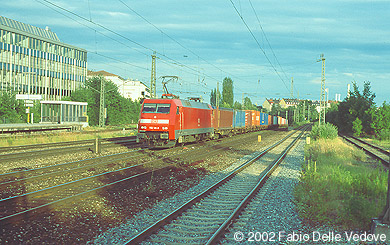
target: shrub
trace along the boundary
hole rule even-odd
[[[310,136],[315,140],[320,139],[318,138],[327,139],[334,139],[336,138],[338,134],[338,130],[337,127],[332,124],[328,123],[323,124],[325,125],[316,125],[312,128]]]
[[[382,129],[379,134],[379,139],[382,140],[390,140],[390,130],[388,129]]]
[[[362,133],[363,126],[362,125],[362,121],[357,117],[355,121],[354,120],[352,129],[354,136],[359,137]]]

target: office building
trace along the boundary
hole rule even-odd
[[[13,91],[20,94],[42,95],[42,99],[47,100],[61,100],[62,97],[69,96],[71,92],[79,88],[85,82],[87,74],[87,51],[83,49],[61,42],[55,33],[48,28],[44,29],[0,16],[0,91]]]

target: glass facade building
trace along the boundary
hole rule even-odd
[[[60,42],[56,34],[48,29],[44,29],[23,23],[0,16],[0,91],[14,91],[19,94],[40,94],[44,100],[59,100],[64,96],[69,96],[71,92],[81,87],[85,81],[87,76],[87,51],[77,47]]]

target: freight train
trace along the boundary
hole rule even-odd
[[[137,142],[145,142],[149,145],[155,147],[171,147],[177,144],[211,139],[215,139],[225,136],[271,128],[275,128],[284,125],[288,125],[288,121],[281,117],[270,115],[253,110],[241,110],[225,108],[216,108],[206,103],[203,103],[198,100],[186,100],[175,98],[162,98],[160,99],[145,99],[142,105],[138,127]]]

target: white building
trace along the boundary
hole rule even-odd
[[[134,101],[143,98],[150,98],[150,91],[148,87],[142,82],[135,80],[125,79],[121,77],[118,75],[107,72],[102,70],[103,71],[96,71],[98,72],[90,71],[88,69],[88,76],[89,78],[95,76],[101,75],[106,79],[111,81],[118,86],[118,89],[121,95],[125,98],[129,98],[133,100]]]

